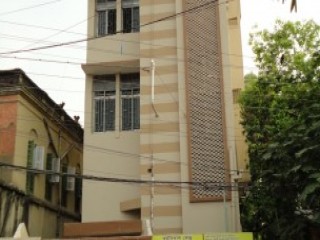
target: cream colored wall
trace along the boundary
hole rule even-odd
[[[140,66],[144,69],[149,69],[149,71],[143,71],[141,75],[141,118],[140,153],[143,157],[140,158],[141,168],[141,179],[152,180],[151,170],[153,165],[154,181],[180,181],[180,165],[179,122],[178,79],[177,58],[176,19],[173,18],[141,28],[140,33]],[[142,212],[141,216],[142,220],[150,220],[152,225],[154,234],[177,233],[182,232],[181,197],[181,191],[180,187],[164,186],[161,189],[157,184],[154,186],[147,186],[143,187],[143,193],[141,199]],[[140,17],[142,25],[176,13],[176,1],[172,0],[158,1],[154,1],[140,0]],[[150,67],[152,58],[155,63],[154,94],[154,102],[152,108],[151,95],[152,88]]]
[[[139,59],[139,33],[121,34],[111,35],[106,36],[92,40],[87,42],[87,63],[94,63],[101,64],[105,62],[114,62],[131,60],[135,59]],[[88,0],[88,36],[91,37],[96,36],[96,18],[92,16],[96,16],[95,9],[95,0]],[[121,9],[121,3],[122,2],[118,1],[117,6],[117,31],[121,31],[122,26],[120,21],[122,12]]]
[[[120,133],[118,137],[114,137],[113,133],[109,134],[101,133],[89,133],[85,136],[84,159],[84,174],[97,176],[99,177],[114,178],[135,179],[139,179],[139,137],[138,133]],[[129,184],[109,182],[105,181],[101,182],[96,182],[85,180],[83,184],[82,222],[99,221],[103,221],[122,220],[130,218],[130,215],[120,212],[120,203],[129,200],[134,199],[139,197],[138,184]]]
[[[227,6],[227,18],[228,24],[229,42],[226,54],[229,59],[229,70],[230,76],[232,83],[232,89],[243,89],[244,87],[243,66],[241,40],[241,34],[240,23],[241,21],[240,0],[236,0],[234,1],[230,1]],[[238,180],[245,182],[250,180],[250,177],[248,173],[246,168],[248,163],[247,160],[247,145],[245,142],[245,138],[243,134],[243,129],[240,123],[241,119],[240,112],[240,107],[238,103],[234,103],[234,122],[236,150],[237,166],[239,171],[245,171],[242,174],[242,178]]]
[[[242,50],[241,39],[241,34],[240,23],[241,19],[240,4],[240,0],[235,0],[229,2],[225,4],[226,16],[226,26],[228,30],[228,35],[229,43],[227,48],[223,55],[229,58],[230,63],[228,66],[231,78],[232,84],[232,89],[242,88],[244,87],[243,72]]]
[[[86,80],[85,101],[85,126],[84,149],[84,173],[86,174],[104,177],[139,179],[139,148],[140,144],[139,131],[120,131],[120,110],[119,105],[120,97],[118,92],[116,98],[116,131],[101,133],[97,133],[93,132],[93,118],[92,75],[96,70],[90,70],[90,74],[87,74]],[[95,182],[85,181],[83,185],[83,189],[82,222],[94,221],[121,220],[136,217],[120,211],[120,203],[126,201],[139,197],[139,186],[131,184],[121,184],[102,182]],[[96,74],[118,74],[123,71],[135,72],[139,72],[139,67],[133,68],[127,65],[127,61],[139,61],[139,33],[126,33],[106,36],[95,40],[89,41],[87,47],[87,64],[91,64],[102,67]],[[88,36],[96,36],[96,26],[94,17],[88,21]],[[117,7],[117,31],[121,31],[121,4],[118,0]],[[88,16],[95,16],[95,0],[88,0]],[[104,70],[105,63],[109,63],[112,67]]]
[[[107,62],[114,62],[118,64],[124,61],[136,59],[140,61],[141,89],[141,132],[131,133],[112,132],[108,133],[92,133],[92,78],[91,73],[87,75],[85,105],[85,129],[84,172],[100,176],[113,176],[117,174],[137,176],[147,180],[152,179],[149,170],[154,158],[155,180],[189,181],[187,129],[186,112],[185,66],[184,25],[183,18],[179,17],[148,26],[141,29],[139,34],[122,34],[107,36],[88,43],[87,63],[102,65]],[[238,230],[237,199],[233,194],[233,202],[190,203],[188,189],[161,187],[156,186],[153,201],[154,227],[155,233],[183,233]],[[83,221],[96,221],[124,219],[129,217],[119,212],[120,202],[139,196],[132,186],[123,191],[127,187],[116,184],[95,183],[87,181],[84,185],[83,214]],[[223,55],[224,73],[227,95],[226,111],[227,119],[227,128],[232,128],[227,133],[228,144],[233,160],[235,155],[232,92],[232,87],[238,87],[238,82],[232,80],[237,78],[241,71],[231,72],[230,63],[239,59],[232,60],[229,55]],[[140,12],[142,24],[183,11],[182,1],[166,0],[162,1],[140,0]],[[229,40],[234,35],[228,30],[227,9],[221,8],[222,13],[221,21],[223,48],[223,52],[229,52],[231,48],[238,51],[238,38],[231,44]],[[151,196],[152,186],[142,186],[141,193],[142,220],[151,219]],[[158,114],[158,118],[151,106],[151,93],[150,62],[151,58],[155,60],[156,65],[155,88],[155,99],[154,106]],[[124,165],[133,154],[140,155],[140,174],[137,169],[134,160],[129,169]],[[95,34],[94,21],[92,18],[88,24],[89,37]],[[89,0],[89,17],[94,14],[94,0]],[[131,41],[140,41],[138,49],[128,49],[137,47]],[[115,154],[123,151],[131,153],[127,156]],[[91,50],[96,48],[104,50],[100,53]],[[173,161],[179,165],[170,165]],[[227,224],[224,222],[227,215]]]
[[[92,77],[87,75],[86,85],[85,108],[84,165],[84,174],[105,177],[135,179],[139,179],[139,148],[140,144],[139,137],[139,131],[120,131],[119,106],[120,95],[116,97],[117,102],[116,117],[116,131],[100,133],[93,132],[93,112],[92,108],[93,104],[92,89]],[[125,184],[101,182],[84,181],[83,188],[82,215],[82,222],[96,221],[121,220],[132,218],[129,214],[122,213],[120,210],[120,203],[129,200],[134,199],[139,197],[139,186],[135,184]]]
[[[226,124],[227,142],[230,164],[229,163],[230,173],[229,171],[231,183],[229,184],[235,185],[235,183],[238,179],[237,168],[237,156],[236,152],[237,146],[235,131],[236,126],[234,122],[234,108],[232,91],[233,87],[233,83],[236,81],[243,82],[241,76],[234,74],[233,69],[229,67],[235,63],[232,58],[230,53],[230,49],[235,49],[240,48],[241,52],[241,42],[239,38],[232,38],[234,37],[228,27],[229,21],[228,10],[232,10],[237,11],[231,8],[236,6],[231,6],[228,4],[220,4],[219,8],[220,20],[221,44],[222,52],[227,54],[222,54],[223,75],[224,81],[224,98],[225,104]],[[239,204],[239,197],[237,189],[233,188],[231,192],[230,214],[231,214],[230,218],[231,222],[230,231],[240,231],[241,229],[240,223]],[[229,47],[233,45],[235,47]]]

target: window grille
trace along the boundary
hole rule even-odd
[[[95,76],[93,84],[94,98],[94,131],[98,132],[115,131],[115,95],[116,91],[115,84],[115,75],[102,75],[100,76]]]
[[[140,129],[140,78],[139,74],[122,74],[121,77],[121,98],[122,120],[122,130],[131,130]]]

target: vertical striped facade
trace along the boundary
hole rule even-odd
[[[145,222],[150,222],[153,232],[157,234],[202,232],[239,230],[236,196],[222,187],[233,180],[229,170],[235,165],[231,156],[235,155],[236,147],[231,140],[234,126],[233,121],[232,84],[230,70],[224,67],[224,63],[231,59],[223,59],[223,53],[229,50],[229,30],[228,19],[236,17],[239,22],[239,9],[229,16],[228,9],[239,8],[239,4],[206,0],[139,0],[140,19],[140,31],[133,33],[119,33],[90,41],[88,45],[87,63],[82,66],[87,75],[86,90],[84,169],[89,174],[113,176],[151,181],[175,182],[172,184],[141,184],[132,186],[107,183],[84,183],[83,196],[83,221],[102,221],[140,218]],[[92,130],[94,119],[92,97],[92,83],[95,75],[112,74],[120,75],[129,72],[140,72],[140,129],[133,132],[121,132],[121,116],[115,120],[117,126],[114,132],[96,133]],[[88,24],[88,35],[95,36],[96,22],[93,17]],[[94,16],[96,0],[89,0],[89,16]],[[151,60],[155,61],[154,89],[151,82],[152,73]],[[121,19],[121,1],[117,0],[117,19]],[[94,200],[92,195],[99,190],[100,200]],[[100,151],[94,152],[91,146],[96,146]],[[117,106],[116,113],[121,113],[121,106]],[[121,24],[117,22],[117,30],[121,30]],[[240,47],[240,37],[235,44]]]
[[[177,36],[177,18],[173,17],[165,21],[160,21],[140,29],[140,65],[146,65],[150,64],[150,59],[154,59],[155,63],[155,69],[154,108],[150,105],[151,93],[151,87],[150,72],[143,72],[141,75],[141,95],[142,107],[141,118],[140,153],[147,158],[141,159],[141,178],[150,179],[150,173],[147,169],[153,166],[154,180],[181,182],[181,176],[180,148],[179,93],[180,92],[178,79],[179,71],[177,64],[178,61],[184,61],[184,59],[178,59],[177,53],[178,49]],[[151,219],[154,233],[177,233],[182,232],[182,208],[181,195],[183,190],[178,186],[160,186],[156,185],[142,188],[141,203],[142,210],[141,215],[141,219]],[[160,1],[154,1],[142,0],[140,2],[141,10],[140,14],[141,18],[141,25],[171,16],[176,15],[176,1],[172,0]]]

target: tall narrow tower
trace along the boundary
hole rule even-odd
[[[235,183],[239,163],[243,160],[235,141],[235,131],[237,127],[234,118],[235,108],[232,91],[243,87],[240,29],[240,10],[239,1],[189,0],[88,0],[89,4],[88,36],[97,38],[88,42],[87,49],[87,63],[82,66],[86,76],[86,91],[84,157],[84,174],[138,181],[134,183],[93,182],[85,181],[83,188],[83,222],[137,219],[150,222],[154,233],[182,233],[224,231],[239,231],[239,214],[237,189]]]

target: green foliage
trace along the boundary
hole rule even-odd
[[[251,73],[246,74],[244,77],[245,86],[248,87],[255,83],[257,80],[257,75],[251,72]]]
[[[289,240],[310,239],[308,226],[320,224],[320,101],[320,27],[311,21],[305,23],[297,22],[282,22],[277,20],[273,32],[265,30],[251,34],[250,43],[256,56],[255,60],[259,70],[256,80],[250,80],[240,98],[240,102],[242,109],[242,123],[249,148],[250,171],[252,178],[252,185],[248,194],[243,201],[242,222],[244,230],[254,232],[262,239],[284,239]]]

